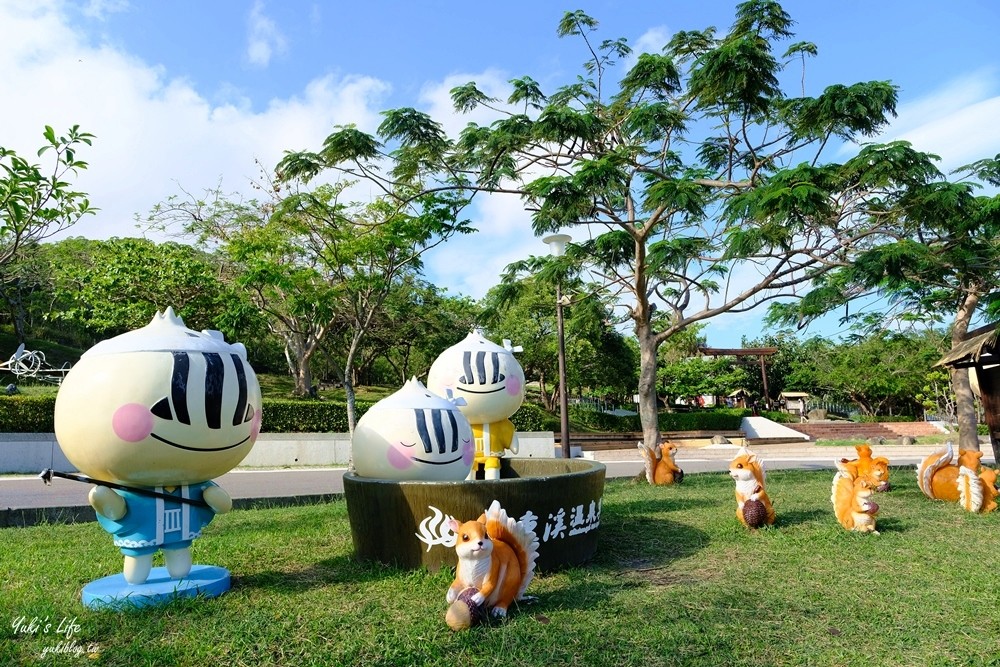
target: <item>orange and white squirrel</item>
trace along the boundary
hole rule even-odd
[[[996,510],[998,506],[996,500],[998,493],[996,486],[999,471],[984,467],[978,476],[969,468],[961,466],[957,482],[959,491],[959,503],[966,510],[975,513],[988,513]]]
[[[871,500],[873,483],[870,477],[860,474],[857,461],[840,460],[835,463],[838,471],[834,477],[831,494],[831,500],[837,520],[845,529],[858,532],[869,532],[878,536],[875,520],[880,507]]]
[[[949,440],[945,447],[927,456],[919,465],[917,471],[917,479],[919,488],[928,498],[958,502],[960,498],[958,480],[961,467],[969,469],[974,475],[978,473],[983,452],[972,450],[959,449],[957,465],[953,463],[954,453],[952,444]]]
[[[677,451],[677,446],[670,442],[659,444],[661,455],[658,459],[654,451],[642,442],[638,442],[638,448],[645,462],[645,468],[646,478],[649,483],[655,485],[665,485],[682,482],[683,476],[683,470],[676,464],[675,459]]]
[[[456,551],[458,558],[455,578],[446,595],[446,600],[450,605],[457,600],[461,592],[469,587],[477,590],[470,598],[477,605],[485,605],[494,617],[504,617],[510,605],[517,600],[525,599],[525,590],[533,578],[539,541],[532,528],[510,517],[495,499],[487,511],[476,520],[460,523],[452,517],[448,525],[456,535]]]
[[[776,517],[771,501],[765,490],[766,475],[763,464],[754,453],[743,446],[729,465],[729,474],[736,481],[735,494],[737,502],[736,516],[746,527],[755,528],[765,524],[770,525],[774,523]]]
[[[884,457],[873,457],[871,447],[865,444],[855,446],[858,456],[856,460],[858,475],[868,480],[872,488],[876,491],[889,491],[891,487],[889,483],[889,460]]]

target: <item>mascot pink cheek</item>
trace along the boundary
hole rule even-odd
[[[509,377],[506,382],[506,389],[507,393],[513,396],[520,395],[522,388],[521,381],[515,377]]]
[[[128,442],[139,442],[145,439],[153,432],[153,416],[148,407],[141,404],[133,403],[124,405],[116,410],[112,418],[112,426],[115,433],[121,440]]]
[[[462,460],[464,465],[471,466],[474,460],[475,450],[473,443],[470,439],[469,441],[463,441],[463,447]]]
[[[399,470],[405,470],[411,467],[413,463],[412,458],[408,452],[400,445],[394,445],[387,451],[387,459],[390,465]]]
[[[252,419],[251,428],[251,439],[255,441],[259,435],[261,427],[262,421],[262,410],[256,410]]]

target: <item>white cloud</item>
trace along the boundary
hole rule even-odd
[[[286,53],[287,47],[287,41],[273,20],[264,14],[264,3],[260,0],[256,0],[251,9],[248,19],[247,59],[253,65],[265,67],[269,64],[273,55]]]
[[[1000,74],[994,69],[983,69],[955,78],[930,94],[899,104],[898,116],[887,129],[878,136],[874,141],[906,140],[918,150],[935,154],[942,157],[938,167],[945,172],[976,160],[992,156],[1000,152],[1000,125],[995,121],[1000,115]],[[848,144],[839,151],[841,157],[854,153],[858,147]]]
[[[129,4],[128,0],[89,0],[82,11],[84,15],[98,19],[103,19],[106,15],[124,11],[128,8]]]
[[[78,152],[91,166],[74,180],[74,186],[85,192],[100,212],[70,229],[69,234],[97,238],[138,235],[133,218],[182,188],[194,194],[221,184],[224,191],[250,192],[249,181],[259,178],[255,160],[272,169],[285,150],[317,149],[335,124],[355,123],[370,130],[378,124],[378,110],[389,89],[388,84],[369,77],[328,75],[311,81],[299,95],[271,101],[264,110],[253,110],[245,99],[214,105],[186,79],[169,78],[163,68],[106,45],[92,45],[52,3],[0,3],[0,25],[5,25],[5,39],[0,41],[0,97],[8,102],[0,108],[0,127],[4,127],[2,145],[33,161],[42,142],[43,125],[50,125],[61,133],[74,123],[96,136],[93,145]]]
[[[633,50],[626,65],[628,69],[634,65],[638,58],[638,54],[645,53],[662,54],[662,49],[670,40],[673,36],[673,32],[668,29],[664,26],[659,26],[650,29],[643,33],[631,46]]]

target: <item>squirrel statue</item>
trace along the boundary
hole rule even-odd
[[[954,451],[952,444],[949,440],[944,448],[938,450],[927,456],[919,465],[917,471],[918,486],[928,498],[956,502],[960,500],[958,478],[962,467],[969,469],[974,474],[978,474],[981,459],[984,454],[980,451],[959,449],[957,464],[953,463]]]
[[[962,466],[960,468],[957,482],[959,491],[959,502],[965,510],[975,513],[988,513],[996,510],[998,506],[996,500],[998,493],[996,486],[998,475],[998,470],[984,467],[978,477],[972,469]]]
[[[857,474],[868,480],[874,491],[881,492],[888,492],[891,488],[889,481],[889,460],[884,457],[873,457],[871,448],[868,444],[854,445],[858,456],[854,461],[857,465]]]
[[[683,470],[676,464],[675,459],[678,448],[674,443],[669,442],[658,445],[662,456],[657,457],[654,450],[646,446],[643,442],[639,442],[637,446],[645,462],[645,477],[650,484],[657,485],[667,485],[675,483],[680,483],[683,479]]]
[[[834,477],[831,492],[831,500],[837,520],[847,530],[878,535],[876,528],[876,517],[880,507],[870,498],[876,484],[869,476],[861,473],[857,461],[842,460],[835,462],[838,471]]]
[[[736,515],[740,522],[750,528],[757,528],[763,525],[770,525],[775,522],[776,516],[770,499],[765,490],[766,475],[763,464],[754,453],[744,446],[738,451],[737,456],[730,462],[729,474],[735,481],[735,494],[737,502]]]
[[[445,619],[453,630],[464,629],[485,617],[486,610],[494,617],[505,618],[509,606],[516,601],[529,599],[524,593],[533,578],[539,541],[531,527],[509,516],[495,499],[485,513],[475,520],[460,523],[452,517],[449,521],[449,528],[456,534],[456,552],[458,559],[455,578],[446,595],[446,600],[450,606]]]

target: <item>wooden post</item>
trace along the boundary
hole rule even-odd
[[[765,406],[769,409],[771,408],[769,389],[766,371],[766,355],[760,355],[760,365],[763,385]]]
[[[996,462],[1000,462],[1000,366],[992,366],[984,369],[979,362],[973,368],[977,375],[980,391],[980,398],[982,402],[988,427],[991,444]]]

